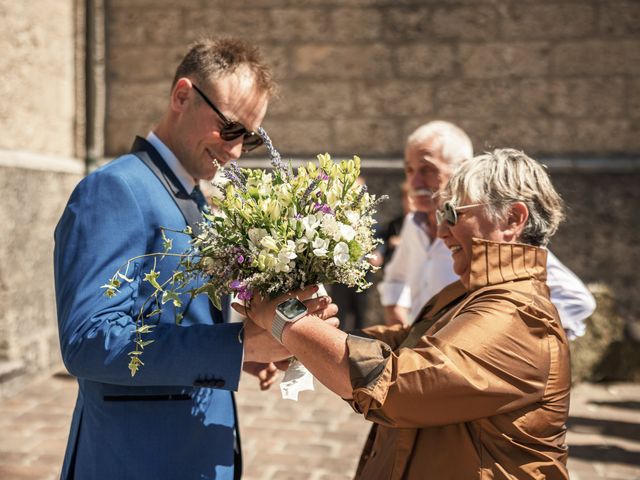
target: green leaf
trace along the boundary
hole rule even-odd
[[[124,280],[129,283],[133,282],[133,279],[131,278],[126,277],[125,275],[119,272],[117,272],[118,277],[122,278]],[[119,281],[118,283],[120,283]]]
[[[152,339],[153,340],[147,340],[145,341],[141,340],[137,340],[136,343],[141,347],[139,348],[143,348],[152,343],[156,341]]]
[[[162,304],[164,304],[168,302],[168,301],[172,301],[174,306],[178,308],[182,306],[182,302],[177,293],[169,290],[163,292],[162,300]]]
[[[144,275],[144,281],[146,281],[150,283],[156,290],[162,291],[162,288],[157,281],[157,279],[159,276],[159,272],[153,270]]]
[[[136,328],[135,332],[140,333],[147,333],[151,332],[155,325],[150,325],[146,324]]]
[[[149,318],[153,316],[158,315],[162,313],[162,309],[156,309],[146,315],[146,318]]]

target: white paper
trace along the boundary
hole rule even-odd
[[[298,396],[300,392],[308,390],[314,391],[313,376],[301,362],[294,358],[293,358],[290,363],[288,368],[285,373],[284,377],[280,384],[282,398],[291,400],[298,401]]]

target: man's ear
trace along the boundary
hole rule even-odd
[[[192,90],[193,90],[191,81],[187,77],[182,77],[177,81],[172,90],[170,102],[171,110],[177,113],[184,111],[189,102],[193,95]]]
[[[512,236],[513,240],[518,240],[520,237],[526,225],[529,215],[528,207],[522,202],[515,202],[510,207],[507,217],[505,233]]]

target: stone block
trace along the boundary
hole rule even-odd
[[[334,121],[335,135],[335,150],[337,154],[350,156],[357,155],[364,159],[369,155],[387,155],[391,152],[397,151],[399,145],[402,145],[404,141],[396,124],[384,118],[366,119],[359,119],[339,118]]]
[[[551,73],[555,75],[583,75],[587,76],[610,75],[640,74],[640,39],[622,40],[596,40],[564,42],[553,45],[551,53]]]
[[[422,40],[427,41],[431,39],[433,34],[433,8],[421,6],[417,6],[413,8],[400,7],[396,8],[389,8],[385,10],[385,20],[383,30],[383,39],[388,42],[394,43],[396,42],[401,43],[409,41]]]
[[[224,2],[222,6],[211,7],[206,1],[202,6],[186,10],[184,22],[185,26],[181,36],[187,35],[190,40],[194,40],[202,35],[213,36],[229,35],[242,38],[248,41],[259,43],[265,41],[278,40],[278,33],[273,27],[270,16],[271,4],[258,4],[254,2],[246,8],[242,8],[235,2]]]
[[[597,302],[597,308],[593,315],[586,322],[586,331],[584,336],[578,338],[570,343],[572,379],[573,382],[602,380],[614,373],[607,370],[602,363],[605,359],[611,346],[622,340],[624,335],[624,322],[617,313],[615,296],[610,288],[604,284],[590,284],[589,287]]]
[[[284,118],[269,117],[264,124],[265,129],[267,130],[274,144],[284,158],[301,156],[305,159],[313,160],[317,154],[328,152],[331,153],[335,151],[336,146],[332,138],[332,129],[329,121],[317,120],[306,120],[306,121]]]
[[[640,117],[640,78],[627,78],[628,90],[628,101],[627,105],[628,111],[629,116],[636,118]]]
[[[356,114],[363,117],[370,116],[377,116],[394,117],[410,115],[428,115],[433,113],[433,86],[427,81],[405,81],[396,79],[391,81],[359,82],[355,83],[355,110]]]
[[[322,8],[274,8],[269,10],[269,17],[273,31],[272,40],[276,40],[283,43],[304,41],[305,43],[316,42],[321,42],[333,39],[330,28],[330,12]]]
[[[267,115],[287,118],[314,119],[331,119],[337,116],[347,115],[355,110],[353,87],[349,82],[341,81],[331,82],[311,80],[295,82],[288,82],[281,85],[279,97],[270,102],[269,110]]]
[[[389,78],[391,74],[391,55],[389,47],[378,43],[369,45],[349,46],[339,46],[326,44],[310,45],[305,45],[294,48],[292,70],[294,75],[335,80],[349,78],[359,78],[365,75],[370,78]]]
[[[630,147],[638,133],[638,128],[634,121],[615,118],[608,119],[580,118],[581,119],[563,120],[558,119],[553,120],[554,128],[552,133],[556,146],[555,153],[598,155],[614,154],[626,154],[624,153],[637,150]]]
[[[177,67],[188,49],[186,45],[171,48],[152,45],[144,45],[133,49],[127,48],[109,49],[107,61],[107,73],[109,82],[114,82],[130,80],[135,82],[164,81],[169,89]]]
[[[609,77],[611,78],[578,78],[551,80],[550,85],[551,98],[549,112],[550,114],[568,117],[589,117],[593,118],[612,117],[624,117],[627,101],[625,88],[627,84],[623,78]]]
[[[429,78],[446,77],[450,77],[454,75],[456,66],[456,59],[453,45],[444,43],[415,43],[417,44],[402,45],[393,50],[395,57],[396,70],[399,76],[404,77]]]
[[[515,117],[521,117],[530,120],[542,120],[548,108],[549,96],[549,88],[545,79],[533,79],[515,80],[498,80],[481,81],[475,80],[456,80],[439,84],[435,94],[435,111],[437,116],[448,118],[458,118],[463,117],[482,118],[495,123],[501,123],[510,120]]]
[[[174,1],[173,3],[164,8],[156,4],[154,10],[147,7],[119,8],[110,8],[109,13],[109,19],[107,23],[107,37],[111,45],[131,45],[137,48],[141,46],[150,44],[159,45],[171,45],[184,36],[184,29],[182,11]]]
[[[445,8],[438,8],[434,13],[432,23],[433,32],[438,37],[457,40],[495,40],[499,29],[499,16],[496,6],[485,4],[483,5],[468,5],[456,6]]]
[[[615,0],[606,2],[606,8],[601,9],[598,23],[600,32],[606,35],[623,36],[637,36],[640,32],[640,3],[636,1],[620,1]]]
[[[515,148],[524,151],[535,158],[546,151],[547,143],[551,127],[548,121],[542,120],[532,120],[526,117],[511,117],[506,119],[477,123],[470,120],[464,120],[460,122],[460,126],[469,133],[473,141],[474,149],[477,153],[496,148]]]
[[[109,122],[105,133],[105,137],[107,149],[105,153],[106,157],[116,157],[129,152],[132,144],[136,135],[145,136],[155,125],[158,119],[146,119],[139,116],[135,116],[130,119],[124,118]]]
[[[122,121],[128,121],[143,120],[147,123],[158,120],[163,113],[168,104],[170,94],[171,82],[171,78],[166,78],[161,81],[153,81],[138,83],[113,81],[108,106],[107,114],[111,120],[107,127],[111,127]]]
[[[334,41],[341,42],[378,41],[382,36],[382,32],[384,21],[383,13],[379,9],[367,8],[337,8],[331,10],[330,16],[331,20],[331,37]]]
[[[74,1],[62,0],[44,6],[36,2],[2,2],[0,9],[3,20],[3,27],[0,31],[0,69],[3,73],[3,80],[0,84],[0,94],[4,100],[0,104],[0,149],[26,150],[48,154],[71,156],[74,151],[74,116],[75,112],[74,81]]]
[[[519,40],[523,38],[532,39],[554,39],[584,37],[596,33],[596,7],[586,2],[552,2],[548,3],[536,2],[512,2],[502,10],[502,32],[505,38]]]
[[[471,44],[466,43],[461,45],[459,51],[459,60],[464,78],[537,77],[541,77],[549,74],[549,57],[550,45],[545,42],[507,42],[501,43]]]

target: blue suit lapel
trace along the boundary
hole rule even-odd
[[[146,140],[141,137],[137,136],[131,148],[131,153],[138,157],[155,175],[165,187],[184,217],[186,222],[192,229],[194,235],[198,235],[201,231],[200,224],[203,220],[202,214],[195,201],[185,190],[181,183],[156,149]],[[224,322],[224,318],[230,318],[230,302],[228,296],[224,296],[222,300],[222,311],[215,308],[211,302],[209,303],[212,317],[215,324]]]

